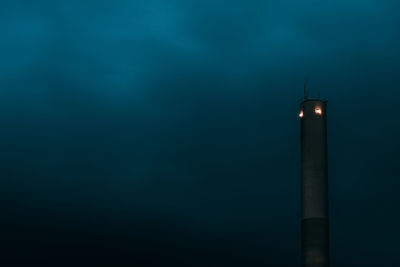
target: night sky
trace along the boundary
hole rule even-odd
[[[393,0],[370,0],[214,1],[158,1],[106,0],[32,1],[2,0],[0,7],[0,265],[5,266],[230,266],[300,266],[300,139],[298,112],[303,95],[303,80],[308,76],[311,97],[319,92],[328,102],[329,183],[331,246],[331,266],[400,266],[400,179],[399,171],[400,131],[399,92],[400,62],[400,2]]]

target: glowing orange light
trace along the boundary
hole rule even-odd
[[[303,111],[301,110],[299,114],[299,116],[301,119],[304,115]]]
[[[323,114],[322,113],[322,112],[321,108],[317,108],[319,107],[315,108],[315,113],[319,115]]]

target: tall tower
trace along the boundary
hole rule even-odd
[[[328,210],[328,174],[327,169],[328,165],[327,156],[327,101],[323,101],[319,99],[308,99],[305,93],[305,99],[301,102],[299,115],[301,127],[301,177],[302,219],[301,223],[302,243],[302,267],[329,267],[329,233]]]

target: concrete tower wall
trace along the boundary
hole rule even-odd
[[[300,108],[301,132],[301,167],[302,201],[302,267],[329,267],[329,235],[328,212],[328,174],[327,169],[328,165],[327,158],[327,112],[326,101],[316,100],[304,100],[301,104]]]

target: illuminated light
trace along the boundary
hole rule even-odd
[[[319,115],[322,115],[322,111],[321,108],[317,107],[316,109],[315,107],[315,113]]]
[[[299,116],[301,119],[304,115],[303,111],[301,110],[299,114]]]

